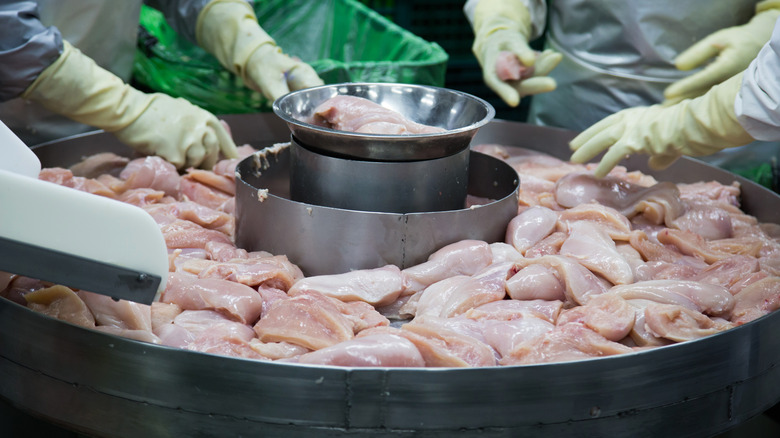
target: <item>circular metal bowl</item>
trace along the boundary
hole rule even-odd
[[[581,361],[522,366],[475,368],[406,369],[329,367],[265,362],[205,354],[140,342],[68,324],[0,298],[0,396],[22,410],[90,436],[131,437],[205,436],[420,437],[440,438],[458,436],[503,437],[663,436],[686,437],[710,437],[732,428],[780,401],[780,313],[774,312],[742,326],[706,338],[629,354]],[[690,158],[682,158],[662,173],[647,170],[646,157],[636,156],[627,160],[627,166],[673,182],[715,181],[741,183],[743,210],[762,221],[777,223],[780,197],[748,180]],[[564,159],[570,155],[568,144],[573,132],[498,120],[481,129],[473,143],[501,143],[542,151]],[[88,154],[107,151],[128,152],[111,134],[94,133],[35,148],[45,167],[69,166]],[[290,138],[286,126],[270,113],[226,116],[236,140],[261,148]]]
[[[466,149],[478,129],[492,120],[496,110],[486,101],[466,93],[439,87],[392,83],[345,83],[310,88],[293,92],[279,98],[273,104],[273,112],[286,122],[293,134],[302,144],[332,155],[380,161],[405,161],[422,160],[445,157]],[[444,132],[431,134],[397,135],[368,134],[334,130],[310,123],[315,108],[328,99],[338,95],[348,95],[365,98],[399,113],[417,123],[444,128]]]

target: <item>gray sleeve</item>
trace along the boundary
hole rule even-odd
[[[195,32],[199,13],[211,0],[144,0],[145,4],[161,11],[164,15],[167,21],[176,32],[195,44],[197,44]],[[253,3],[251,0],[247,3]]]
[[[36,3],[32,1],[1,1],[0,6],[0,103],[20,96],[47,66],[52,64],[60,55],[63,49],[62,36],[57,28],[44,26],[40,21]]]

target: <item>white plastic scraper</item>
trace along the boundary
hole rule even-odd
[[[36,155],[4,124],[0,121],[0,271],[16,274],[64,285],[73,288],[146,304],[151,304],[165,288],[168,272],[168,257],[164,238],[153,218],[140,208],[118,201],[37,179],[42,165]]]

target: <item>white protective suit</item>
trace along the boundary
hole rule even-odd
[[[48,66],[59,54],[59,48],[63,39],[68,41],[102,67],[110,71],[126,82],[131,78],[142,0],[107,1],[103,0],[39,0],[35,2],[20,2],[0,1],[0,30],[0,39],[7,41],[13,37],[31,33],[39,33],[35,39],[22,47],[14,47],[13,41],[3,45],[0,53],[25,50],[28,60],[27,69],[20,69],[18,64],[4,63],[0,68],[0,76],[7,82],[9,77],[17,80],[20,86],[3,88],[0,93],[0,119],[8,126],[27,144],[31,146],[52,140],[97,129],[44,109],[39,103],[17,97],[7,100],[9,96],[17,96],[30,84],[42,67]],[[199,10],[208,0],[190,0],[164,3],[178,3],[171,6],[181,8],[182,12],[174,17],[169,7],[167,17],[176,30],[186,35],[194,35],[194,24],[189,31],[186,22],[195,22]],[[27,10],[36,5],[40,16],[40,23],[50,29],[42,29],[32,22],[19,24],[10,16]]]
[[[737,150],[753,156],[753,166],[770,161],[760,159],[754,140],[780,141],[780,81],[776,73],[780,67],[780,20],[775,19],[769,41],[763,44],[758,53],[744,70],[716,85],[700,96],[683,100],[675,104],[632,107],[613,114],[591,126],[571,140],[570,145],[573,151],[571,162],[584,163],[604,152],[594,172],[597,177],[603,177],[626,156],[637,154],[649,155],[648,165],[654,169],[664,169],[682,156],[702,157],[729,150]]]
[[[562,55],[562,62],[547,75],[557,81],[557,88],[551,92],[534,95],[531,100],[528,123],[559,127],[580,131],[609,115],[625,108],[655,104],[664,100],[664,90],[671,84],[691,74],[675,67],[673,60],[694,43],[719,30],[749,22],[755,13],[756,0],[547,0],[522,0],[529,10],[533,26],[532,40],[542,35],[546,24],[545,48],[553,49]],[[467,17],[473,21],[473,11],[479,0],[469,0],[464,7]]]
[[[220,152],[226,156],[235,155],[235,146],[226,129],[215,116],[183,99],[159,93],[144,93],[126,84],[131,75],[139,22],[141,0],[108,1],[104,0],[50,0],[46,1],[0,0],[0,102],[6,103],[0,111],[0,118],[29,145],[35,144],[96,128],[103,129],[142,153],[160,155],[178,167],[211,164]],[[245,85],[272,100],[291,91],[323,84],[314,69],[303,61],[286,55],[260,26],[250,0],[143,0],[162,12],[175,31],[217,58],[223,67],[241,77]]]
[[[775,25],[770,41],[765,45],[743,74],[742,86],[736,98],[734,107],[737,119],[744,129],[755,139],[766,141],[780,141],[780,74],[780,20]]]

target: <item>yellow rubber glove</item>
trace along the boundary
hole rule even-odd
[[[756,15],[746,24],[723,29],[708,36],[679,55],[675,60],[675,64],[678,69],[686,71],[702,66],[714,57],[715,59],[700,71],[672,84],[664,91],[665,105],[676,103],[684,99],[700,96],[713,86],[738,73],[744,71],[769,39],[776,21],[780,15],[780,0],[766,0],[756,5]]]
[[[516,107],[522,97],[551,91],[556,88],[555,80],[546,76],[561,62],[562,55],[554,51],[546,50],[540,54],[531,49],[528,44],[532,28],[530,15],[526,6],[519,0],[481,0],[475,8],[473,29],[475,34],[472,50],[480,64],[483,72],[483,79],[487,86],[495,92],[511,107]],[[530,78],[505,82],[499,79],[496,69],[496,63],[502,50],[514,53],[525,67],[533,68],[533,73]]]
[[[213,0],[207,4],[197,18],[196,37],[199,45],[217,58],[224,67],[241,78],[248,87],[262,93],[268,100],[273,100],[291,91],[325,84],[311,66],[284,54],[274,41],[260,26],[252,8],[245,0]]]
[[[213,167],[221,152],[228,158],[238,158],[236,146],[225,128],[215,116],[183,99],[158,93],[148,94],[135,89],[114,74],[100,67],[90,58],[64,41],[64,50],[58,59],[43,71],[21,96],[37,102],[47,109],[76,121],[111,132],[121,141],[142,153],[159,155],[179,168],[192,166]]]
[[[737,121],[734,109],[734,103],[742,81],[741,73],[715,86],[702,96],[669,106],[658,105],[626,109],[612,115],[595,124],[569,142],[573,152],[571,162],[585,163],[607,149],[595,172],[596,177],[603,177],[626,156],[636,153],[645,153],[651,156],[647,164],[653,169],[660,170],[670,165],[682,155],[695,156],[709,155],[726,148],[741,146],[755,141]]]

